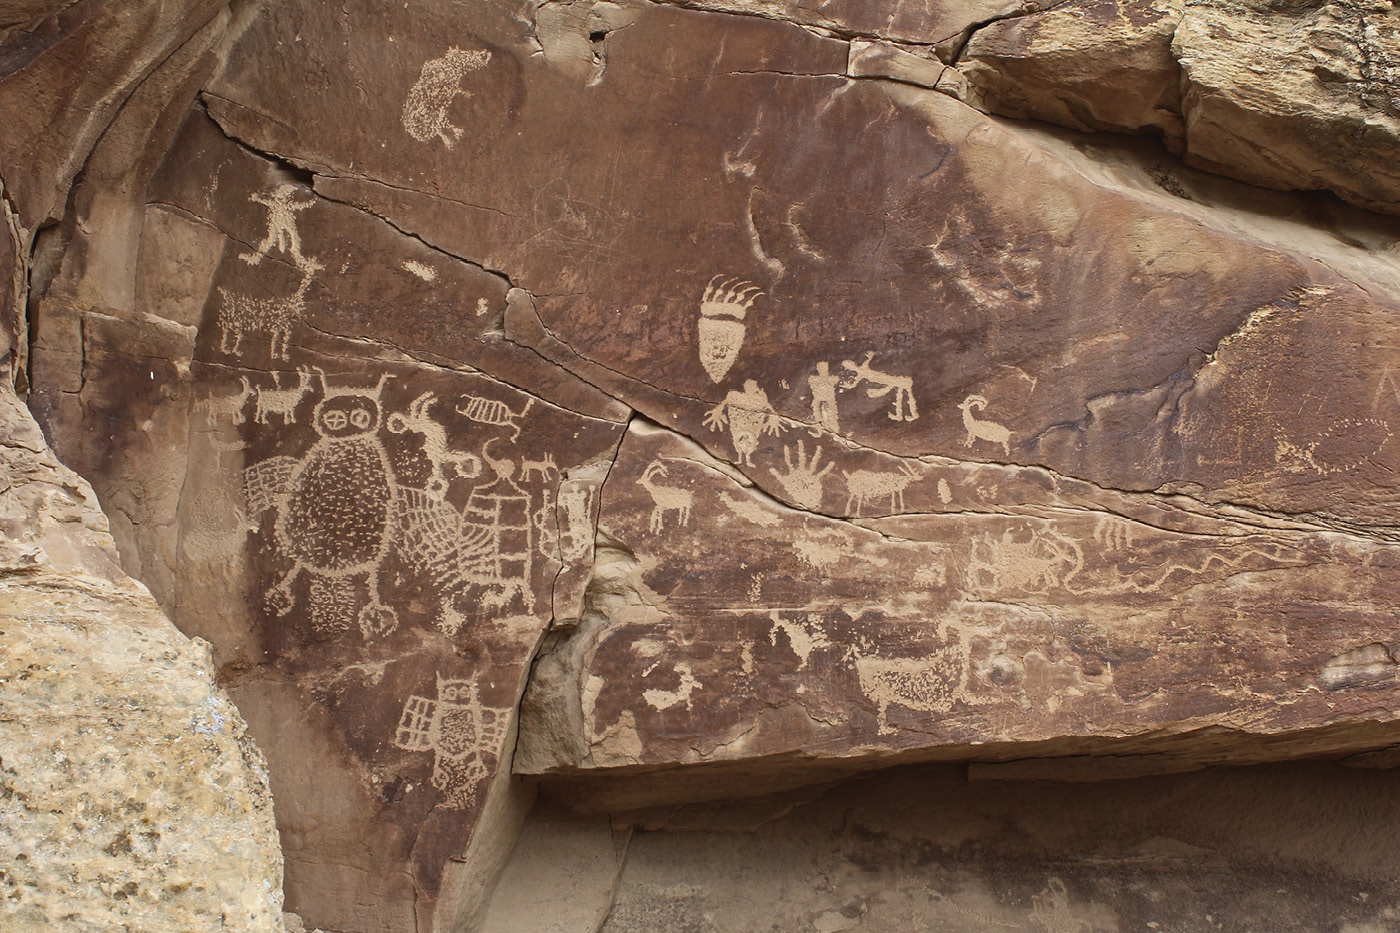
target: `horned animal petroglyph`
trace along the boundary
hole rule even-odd
[[[646,469],[637,482],[645,488],[653,500],[654,506],[650,516],[650,530],[654,533],[659,533],[664,526],[665,514],[671,511],[676,512],[679,524],[684,527],[688,524],[693,503],[693,495],[691,491],[675,487],[659,485],[653,481],[655,476],[665,476],[667,472],[665,466],[658,460],[654,460]]]
[[[293,295],[285,298],[260,298],[245,294],[236,294],[223,287],[218,288],[222,301],[216,318],[220,331],[220,352],[238,356],[243,335],[248,331],[268,333],[270,340],[270,354],[273,358],[287,359],[290,334],[293,327],[305,315],[305,295],[315,273],[324,268],[313,260],[308,260],[301,281]]]
[[[985,410],[988,404],[987,398],[975,394],[969,396],[958,406],[962,413],[962,418],[966,433],[963,446],[970,447],[979,439],[1002,445],[1005,455],[1009,458],[1009,440],[1011,435],[1008,429],[998,423],[981,420],[974,416],[973,410]]]
[[[847,390],[854,389],[863,383],[867,384],[866,392],[869,397],[881,397],[893,392],[893,407],[887,416],[892,420],[914,421],[919,417],[916,403],[912,391],[912,378],[907,376],[897,376],[871,368],[874,351],[866,353],[861,363],[857,364],[851,360],[843,360],[842,367],[845,371],[840,383],[841,388]]]
[[[240,380],[242,388],[240,392],[225,396],[212,396],[195,402],[194,409],[204,415],[208,428],[215,428],[220,417],[228,417],[232,425],[242,425],[246,419],[244,411],[248,400],[255,394],[247,376],[241,376]]]
[[[280,373],[274,373],[274,388],[257,388],[254,421],[259,424],[269,424],[269,416],[275,414],[281,417],[284,425],[296,423],[295,409],[312,387],[312,374],[308,368],[298,368],[299,380],[296,386],[284,389],[280,387]],[[322,383],[324,389],[324,375],[322,374]]]
[[[856,670],[861,690],[877,707],[878,732],[886,735],[895,731],[888,721],[889,708],[896,704],[918,712],[931,713],[944,713],[950,710],[965,686],[966,665],[957,645],[952,645],[928,657],[914,658],[884,658],[853,648],[846,654]]]
[[[845,510],[850,513],[854,504],[855,513],[859,515],[867,502],[882,496],[889,496],[889,508],[891,512],[902,512],[904,508],[904,490],[920,473],[911,463],[899,463],[896,472],[887,472],[867,470],[843,471],[848,491]]]
[[[542,481],[546,481],[551,473],[557,477],[559,473],[552,454],[546,453],[543,458],[538,460],[522,459],[520,478],[522,482],[528,481],[532,474],[537,474]]]

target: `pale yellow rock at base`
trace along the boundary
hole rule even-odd
[[[264,761],[245,732],[244,722],[214,681],[207,644],[182,636],[162,614],[145,588],[121,575],[90,486],[57,463],[17,398],[0,394],[0,462],[5,490],[0,495],[0,762],[0,929],[7,933],[109,931],[152,933],[225,930],[252,933],[282,932],[282,862]]]

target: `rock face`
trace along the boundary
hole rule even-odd
[[[995,21],[974,33],[956,57],[956,70],[966,79],[965,99],[994,113],[1043,120],[1071,128],[1156,133],[1189,164],[1276,189],[1329,189],[1352,203],[1393,214],[1400,212],[1400,177],[1390,156],[1400,141],[1400,99],[1396,90],[1400,64],[1400,30],[1390,3],[1344,1],[1291,3],[1251,0],[1073,0],[1047,10]],[[944,86],[958,87],[950,75]]]
[[[184,632],[209,641],[219,675],[267,756],[286,859],[288,905],[315,927],[355,933],[493,928],[485,899],[530,793],[514,775],[632,807],[795,787],[902,762],[954,761],[1025,778],[1059,776],[1087,757],[1102,776],[1374,753],[1400,743],[1396,640],[1400,363],[1395,348],[1400,221],[1322,196],[1257,188],[1330,188],[1356,204],[1392,212],[1387,18],[1351,5],[1258,8],[1211,3],[911,4],[443,2],[401,5],[354,1],[165,9],[159,52],[142,47],[102,130],[63,129],[81,157],[35,162],[36,183],[6,207],[23,318],[9,332],[54,451],[95,483],[124,561]],[[707,905],[656,906],[665,871],[630,862],[609,914],[625,829],[566,834],[588,871],[567,923],[613,930],[745,927],[704,917]],[[1086,876],[1033,865],[1003,911],[976,897],[947,908],[1064,931],[1109,925]],[[754,914],[748,928],[847,930],[867,909],[845,894],[806,917]],[[57,11],[23,41],[97,41],[96,2]],[[1319,64],[1262,79],[1240,63],[1284,54]],[[880,865],[909,860],[908,847],[875,847]]]
[[[683,808],[628,814],[635,830],[619,839],[618,821],[552,809],[532,817],[486,915],[486,933],[591,929],[617,933],[681,930],[727,933],[758,929],[842,931],[1015,929],[1038,933],[1255,928],[1263,916],[1279,917],[1276,929],[1386,930],[1394,925],[1400,891],[1386,867],[1395,863],[1393,776],[1315,766],[1305,769],[1260,768],[1094,784],[976,779],[948,766],[900,768],[826,788],[714,809]],[[542,878],[552,879],[554,896],[541,902],[531,898]],[[600,901],[609,909],[594,927],[579,921],[593,917]]]
[[[123,574],[89,485],[55,461],[29,414],[7,390],[0,398],[0,459],[6,490],[0,510],[0,772],[0,926],[12,931],[222,929],[271,933],[282,930],[282,863],[264,762],[226,694],[216,687],[207,645],[184,638],[158,609],[148,592]]]

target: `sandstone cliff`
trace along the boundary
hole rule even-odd
[[[1125,830],[1131,794],[1300,793],[1319,785],[1365,810],[1388,778],[1324,766],[1274,768],[1298,757],[1383,765],[1400,738],[1400,658],[1395,637],[1400,393],[1395,14],[1387,3],[1124,0],[797,3],[786,0],[167,3],[132,12],[94,1],[24,4],[0,20],[0,105],[23,130],[0,142],[16,379],[58,456],[94,484],[123,562],[183,632],[212,644],[214,669],[267,758],[292,908],[326,931],[466,930],[532,922],[531,885],[562,872],[580,880],[556,901],[558,929],[895,929],[936,906],[943,923],[1067,930],[1243,924],[1297,871],[1296,929],[1389,923],[1394,877],[1310,850],[1303,816],[1279,831],[1281,856],[1209,841],[1210,805],[1164,820],[1158,835]],[[1110,778],[1102,845],[949,775],[995,780],[1078,821],[1097,804],[1065,800],[1061,781]],[[1006,832],[887,825],[912,799],[900,775],[920,775]],[[707,835],[735,825],[764,846],[801,850],[763,875],[705,874],[735,851]],[[1201,851],[1223,899],[1182,899],[1142,874],[1191,863]],[[758,878],[800,888],[826,870],[832,897],[747,910]],[[869,867],[889,892],[906,866],[943,866],[878,909],[847,877]],[[962,845],[1000,850],[1022,868],[1010,886]],[[1099,863],[1143,897],[1117,901],[1090,876]],[[891,809],[841,822],[862,787]],[[1227,766],[1255,769],[1177,779],[1143,777]]]

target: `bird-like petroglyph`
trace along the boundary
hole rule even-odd
[[[700,362],[711,380],[717,384],[724,378],[737,358],[746,334],[745,318],[752,304],[763,293],[758,287],[737,279],[726,279],[717,274],[709,283],[703,292],[698,323],[698,345]]]
[[[390,634],[400,624],[396,612],[383,597],[383,577],[390,554],[437,600],[436,627],[449,638],[456,635],[468,617],[461,608],[470,595],[473,612],[507,608],[517,600],[526,612],[533,611],[532,571],[549,507],[547,500],[538,503],[514,481],[514,461],[488,453],[498,437],[484,443],[478,455],[450,445],[446,428],[431,414],[436,395],[422,392],[404,411],[384,416],[382,401],[386,375],[373,390],[327,386],[322,375],[321,395],[311,415],[317,439],[301,456],[274,456],[245,468],[245,488],[251,517],[273,512],[272,536],[277,556],[292,563],[266,594],[267,608],[276,616],[287,616],[297,602],[298,580],[306,577],[307,605],[314,630],[336,634],[356,623],[366,639]],[[423,485],[405,485],[391,464],[417,449],[400,443],[392,459],[380,428],[390,437],[416,435],[423,439],[414,471]],[[475,481],[463,507],[456,507],[446,497],[456,484]],[[285,425],[296,421],[285,410]],[[491,477],[478,480],[486,466]]]
[[[433,753],[431,785],[445,795],[447,807],[465,810],[475,802],[479,785],[489,777],[499,758],[499,750],[508,729],[508,711],[485,707],[474,680],[444,678],[438,674],[435,700],[413,694],[408,698],[394,737],[394,746],[408,751]]]
[[[469,72],[483,68],[490,60],[491,52],[487,50],[464,50],[452,46],[442,57],[426,61],[422,66],[419,79],[409,90],[402,112],[402,125],[412,137],[420,141],[430,141],[437,137],[449,150],[464,134],[464,130],[449,122],[448,111],[456,96],[468,93],[461,86],[462,78]]]
[[[267,607],[278,616],[287,616],[295,604],[293,585],[303,572],[312,577],[313,590],[335,585],[335,581],[365,578],[370,598],[356,616],[364,637],[386,634],[398,626],[395,609],[381,602],[378,575],[389,548],[398,486],[383,445],[376,435],[383,418],[379,402],[387,376],[373,390],[326,388],[312,415],[317,440],[302,457],[277,456],[245,468],[245,484],[251,518],[271,509],[275,512],[274,535],[279,552],[293,564],[267,594]],[[339,629],[341,620],[323,615],[313,619],[321,628]],[[324,605],[329,598],[323,595],[317,602]]]
[[[726,396],[725,400],[708,412],[703,423],[713,431],[719,431],[728,426],[740,464],[753,466],[753,454],[757,451],[762,434],[777,435],[784,427],[772,406],[765,391],[758,386],[755,380],[745,380],[743,391],[731,390]]]

